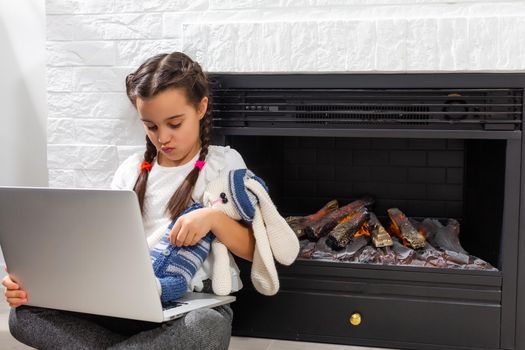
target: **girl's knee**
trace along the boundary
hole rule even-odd
[[[11,309],[9,315],[8,322],[9,330],[12,336],[19,341],[26,344],[31,341],[31,339],[33,332],[33,327],[35,327],[35,319],[39,316],[43,316],[41,315],[56,313],[57,311],[49,309],[27,306],[22,306],[20,307]]]
[[[227,319],[231,326],[233,319],[233,311],[229,305],[223,305],[225,306],[221,306],[215,309],[216,310],[226,319]]]
[[[10,309],[9,317],[8,322],[9,330],[12,336],[17,340],[21,341],[23,337],[24,330],[26,330],[29,323],[28,320],[31,318],[30,311],[26,308],[19,307],[15,309],[14,308]]]
[[[213,309],[201,309],[189,313],[185,318],[186,324],[194,330],[196,339],[202,339],[204,344],[210,349],[227,349],[231,338],[231,322],[232,320],[227,313],[223,313]]]

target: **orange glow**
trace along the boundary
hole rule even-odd
[[[368,222],[365,222],[361,227],[355,234],[354,237],[356,238],[364,235],[370,237],[371,235],[370,231],[369,230],[369,226]]]
[[[392,234],[393,234],[398,237],[401,237],[401,233],[399,228],[395,222],[394,221],[390,221],[390,226],[389,224],[388,231]]]
[[[348,215],[347,215],[340,220],[339,219],[338,224],[341,224],[347,222],[352,219],[352,217],[356,216],[355,215],[355,212],[353,212]]]
[[[390,223],[390,224],[387,230],[391,235],[394,235],[399,238],[402,242],[404,246],[409,247],[411,246],[409,242],[403,237],[400,230],[398,226],[395,222],[391,220]]]
[[[425,227],[422,226],[424,225],[420,225],[420,227],[416,230],[426,239],[428,233]]]

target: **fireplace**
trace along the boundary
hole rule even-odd
[[[415,253],[413,266],[387,262],[374,254],[372,247],[366,259],[346,258],[327,247],[317,259],[304,253],[292,267],[278,267],[282,287],[276,297],[258,295],[250,284],[249,264],[239,260],[244,287],[238,294],[233,329],[235,335],[413,349],[518,349],[520,342],[514,329],[521,319],[518,260],[519,256],[522,149],[522,127],[524,74],[409,74],[405,75],[307,74],[251,75],[218,73],[214,93],[214,130],[216,143],[231,145],[243,155],[248,166],[269,184],[270,194],[283,216],[305,216],[316,212],[327,202],[336,199],[342,206],[364,196],[370,196],[374,199],[373,211],[382,223],[388,222],[388,209],[398,208],[416,223],[427,217],[445,223],[450,219],[459,224],[461,246],[475,259],[486,263],[485,267],[433,265]],[[302,247],[325,244],[321,239],[316,243],[302,242]]]

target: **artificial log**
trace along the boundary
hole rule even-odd
[[[403,240],[403,243],[408,244],[415,249],[419,249],[425,247],[426,241],[423,235],[417,231],[414,227],[410,222],[406,215],[397,208],[391,208],[386,211],[391,221],[391,224],[390,228],[392,232]]]
[[[378,248],[392,246],[393,242],[389,234],[382,225],[377,217],[374,213],[370,213],[369,223],[369,229],[371,233],[372,241],[375,247]]]
[[[353,238],[355,234],[359,231],[365,222],[368,218],[368,211],[366,207],[362,207],[356,211],[335,227],[329,234],[326,241],[327,245],[334,250],[340,250],[346,247]]]
[[[365,207],[370,207],[374,202],[373,198],[368,197],[364,197],[364,198],[354,201],[330,213],[321,219],[311,224],[306,226],[303,230],[305,234],[310,241],[316,241],[320,238],[327,235],[331,231],[336,227],[339,222],[359,209]]]
[[[468,252],[464,250],[460,243],[459,238],[460,225],[458,221],[453,219],[448,219],[447,225],[445,227],[439,220],[428,218],[422,221],[422,226],[426,232],[427,239],[432,245],[445,251],[451,251],[465,255],[468,255]]]
[[[298,238],[302,238],[305,235],[304,230],[305,226],[311,225],[315,222],[321,219],[333,211],[338,209],[338,200],[332,200],[315,213],[307,216],[290,216],[285,219],[288,224],[296,234]]]

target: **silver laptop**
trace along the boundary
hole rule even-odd
[[[197,309],[214,307],[235,301],[235,297],[200,293],[189,293],[164,311],[161,303],[152,266],[136,194],[129,190],[63,189],[17,187],[0,187],[0,243],[9,272],[28,293],[28,305],[102,315],[156,322],[162,322],[183,316],[187,312]]]

